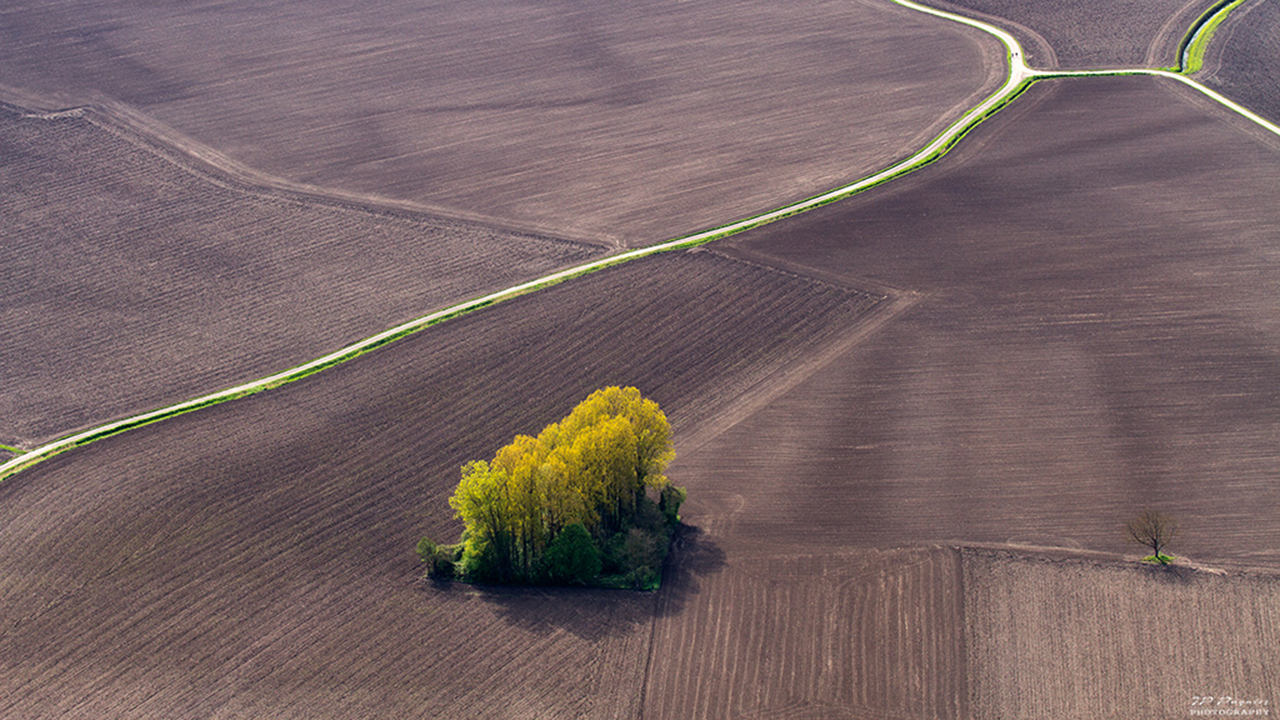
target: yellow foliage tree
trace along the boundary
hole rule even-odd
[[[505,582],[526,582],[538,579],[545,550],[563,529],[577,523],[601,540],[630,528],[639,508],[654,501],[647,496],[651,490],[664,502],[674,494],[663,469],[674,456],[669,423],[655,401],[645,399],[636,388],[609,387],[593,393],[560,422],[548,426],[536,437],[521,435],[497,452],[491,462],[476,461],[464,465],[459,486],[448,502],[466,526],[461,558],[463,572],[477,579]]]

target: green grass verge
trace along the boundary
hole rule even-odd
[[[1188,75],[1193,74],[1202,69],[1204,56],[1217,28],[1228,16],[1230,12],[1242,4],[1246,0],[1221,0],[1198,18],[1180,43],[1178,56],[1180,65],[1177,71]]]
[[[270,376],[222,391],[111,423],[49,443],[0,465],[0,481],[55,455],[136,428],[217,404],[245,397],[302,379],[425,329],[486,307],[610,267],[654,254],[703,245],[856,195],[908,174],[945,156],[968,132],[1019,96],[1037,78],[1029,78],[1012,87],[1014,40],[1001,30],[973,20],[900,0],[895,0],[901,5],[983,29],[1005,42],[1010,69],[1010,81],[938,135],[919,152],[859,181],[778,209],[709,230],[595,261],[457,305],[401,325],[323,357]]]

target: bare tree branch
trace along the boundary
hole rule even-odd
[[[1176,537],[1180,523],[1174,518],[1156,510],[1146,508],[1138,516],[1126,522],[1125,533],[1130,541],[1151,549],[1155,560],[1162,564],[1168,564],[1171,558],[1163,554],[1163,549]]]

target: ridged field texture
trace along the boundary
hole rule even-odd
[[[1215,0],[935,0],[926,4],[991,21],[1010,30],[1024,47],[1029,65],[1043,69],[1098,69],[1177,66],[1179,42],[1200,14],[1214,4]]]
[[[734,519],[738,545],[764,552],[780,543],[795,550],[944,541],[1025,542],[1125,552],[1119,529],[1127,517],[1149,504],[1185,519],[1182,552],[1192,557],[1280,563],[1280,455],[1280,202],[1280,148],[1174,81],[1136,77],[1046,80],[969,135],[947,160],[853,199],[735,237],[718,247],[796,268],[816,268],[917,293],[918,300],[891,322],[718,437],[682,453],[670,469],[692,488],[686,513],[694,525],[711,520],[697,499],[710,491],[738,493],[744,504]]]
[[[1206,54],[1205,66],[1199,76],[1202,81],[1274,122],[1280,123],[1280,12],[1280,4],[1270,0],[1254,0],[1239,6],[1217,30]]]
[[[447,505],[465,461],[486,458],[518,432],[537,432],[599,386],[633,384],[662,405],[680,433],[792,360],[832,342],[878,303],[864,294],[704,252],[662,255],[614,268],[451,321],[299,382],[263,394],[194,412],[67,452],[0,484],[0,603],[5,609],[0,637],[0,716],[25,718],[364,717],[635,717],[657,598],[625,592],[507,591],[423,582],[412,545],[423,535],[454,542],[461,529]]]
[[[645,718],[802,718],[823,719],[876,717],[911,718],[967,718],[963,604],[958,551],[933,548],[756,557],[721,551],[729,558],[718,567],[716,538],[700,537],[679,552],[660,601],[644,707]]]
[[[234,183],[176,160],[165,151],[91,113],[53,118],[32,117],[0,107],[0,231],[4,252],[0,274],[0,444],[30,443],[92,424],[187,399],[289,368],[431,311],[602,255],[603,248],[402,213],[377,212]]]
[[[799,0],[783,5],[765,0],[648,0],[602,3],[591,0],[432,2],[382,0],[374,6],[349,0],[140,4],[126,0],[8,0],[0,11],[0,83],[60,106],[104,102],[182,143],[197,142],[254,169],[298,183],[419,203],[562,236],[648,244],[764,211],[842,185],[906,155],[999,85],[1004,49],[985,33],[876,0]]]
[[[1052,557],[988,550],[964,550],[963,555],[968,658],[973,718],[1079,719],[1105,717],[1140,720],[1195,716],[1194,711],[1219,711],[1215,716],[1256,717],[1237,710],[1264,710],[1274,716],[1280,684],[1280,575],[1255,572],[1220,573],[1186,568],[1164,568],[1075,557]]]

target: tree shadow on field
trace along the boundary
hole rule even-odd
[[[590,642],[595,642],[631,633],[637,625],[647,622],[652,615],[653,598],[650,594],[605,589],[537,586],[516,587],[512,586],[470,585],[470,589],[505,622],[541,636],[563,631]]]
[[[659,591],[656,612],[656,617],[667,617],[680,614],[690,598],[695,597],[701,588],[700,578],[720,573],[727,565],[726,554],[707,533],[699,527],[681,524],[673,540],[671,552],[664,565],[662,586]]]
[[[697,594],[699,587],[698,578],[718,572],[726,566],[725,553],[699,528],[680,524],[673,539],[671,552],[664,563],[662,587],[656,592],[588,588],[487,585],[432,581],[433,590],[444,593],[465,593],[479,596],[480,601],[492,608],[505,622],[543,636],[560,631],[565,631],[591,642],[628,634],[660,617],[679,613],[688,598]]]
[[[1165,565],[1144,562],[1140,569],[1143,576],[1156,582],[1163,584],[1185,585],[1195,579],[1199,573],[1195,568],[1173,564]]]

